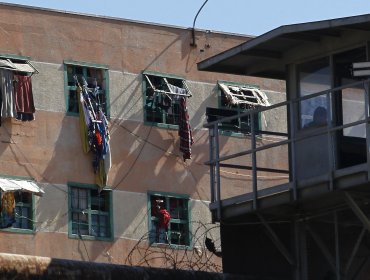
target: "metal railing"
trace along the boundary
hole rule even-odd
[[[295,99],[283,102],[267,107],[263,107],[233,116],[227,117],[205,124],[204,127],[209,128],[209,161],[204,163],[210,166],[210,180],[211,204],[216,204],[218,220],[221,218],[221,189],[220,172],[222,166],[237,168],[242,168],[239,165],[225,164],[225,161],[248,155],[252,156],[252,164],[249,168],[252,178],[252,191],[253,209],[257,210],[258,204],[258,189],[257,171],[261,170],[265,172],[285,172],[289,174],[289,185],[293,195],[293,199],[298,200],[297,190],[296,149],[296,143],[309,138],[322,135],[327,135],[327,143],[330,150],[328,152],[328,172],[331,173],[338,168],[335,158],[335,135],[337,131],[356,126],[362,124],[366,124],[366,148],[370,146],[369,89],[370,79],[353,83],[319,92]],[[251,120],[251,133],[246,136],[250,139],[251,144],[250,148],[231,154],[220,156],[220,136],[219,129],[222,122],[235,120],[233,119],[249,116]],[[337,112],[335,107],[331,106],[335,95],[345,89],[354,87],[363,89],[364,99],[364,109],[365,115],[363,119],[340,125],[335,124],[336,115],[343,111]],[[299,127],[296,121],[298,116],[298,110],[300,102],[319,96],[326,96],[327,116],[327,125],[316,129],[312,129],[308,130],[303,133],[297,133]],[[288,113],[287,125],[288,133],[260,130],[254,126],[254,119],[258,117],[258,114],[283,107],[285,107]],[[287,144],[290,152],[289,157],[288,170],[282,170],[270,168],[257,168],[257,153],[263,151],[277,147]],[[263,145],[264,146],[257,146],[257,141],[265,135],[281,136],[281,141]],[[368,169],[368,177],[370,180],[370,152],[368,148],[366,154]],[[332,178],[330,181],[330,190],[334,189]]]

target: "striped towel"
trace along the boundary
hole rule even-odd
[[[180,97],[180,101],[179,124],[179,129],[178,133],[180,137],[180,150],[183,154],[183,160],[186,161],[186,159],[191,159],[191,145],[193,144],[193,140],[192,133],[190,125],[188,112],[186,104],[186,98],[184,97]]]

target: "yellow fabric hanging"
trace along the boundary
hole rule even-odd
[[[107,180],[107,176],[105,172],[105,170],[104,159],[100,160],[99,165],[96,172],[95,177],[96,184],[101,188],[104,188],[106,186]]]
[[[2,194],[1,205],[2,203],[2,211],[4,211],[8,216],[13,215],[15,206],[15,200],[14,193],[12,192],[6,192]]]

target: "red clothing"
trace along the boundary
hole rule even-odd
[[[16,111],[20,113],[35,113],[35,109],[34,105],[32,89],[31,77],[27,76],[15,75],[14,77],[16,82],[14,87],[15,91],[15,103]]]
[[[99,146],[103,145],[102,144],[102,137],[99,131],[97,129],[95,133],[97,144]]]
[[[170,221],[171,217],[169,213],[166,209],[163,209],[159,210],[159,227],[167,230],[168,229],[168,225]]]

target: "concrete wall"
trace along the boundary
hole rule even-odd
[[[197,32],[197,48],[190,47],[190,29],[138,23],[128,21],[57,12],[0,4],[0,33],[3,39],[0,43],[0,53],[28,56],[39,72],[32,77],[34,97],[36,109],[35,122],[20,122],[13,119],[4,119],[0,128],[0,175],[26,176],[32,178],[44,188],[46,194],[41,198],[36,199],[35,214],[36,233],[25,235],[9,232],[1,232],[0,251],[72,259],[119,263],[124,263],[129,253],[138,241],[148,230],[147,191],[159,191],[190,195],[192,222],[209,223],[211,219],[208,204],[210,197],[209,168],[203,164],[208,158],[208,131],[202,128],[205,121],[205,107],[218,107],[216,80],[225,80],[259,85],[268,95],[272,103],[283,101],[285,97],[283,83],[276,81],[196,71],[196,63],[210,56],[246,41],[249,37],[213,32]],[[68,205],[67,182],[94,184],[91,155],[83,153],[80,141],[78,117],[66,116],[63,64],[64,59],[109,65],[109,73],[111,118],[110,123],[112,166],[109,175],[108,186],[113,189],[114,240],[110,242],[78,240],[68,238]],[[180,75],[186,79],[193,96],[187,101],[195,144],[192,148],[192,159],[184,162],[179,151],[178,130],[164,129],[143,124],[142,70]],[[248,175],[232,170],[223,170],[224,190],[226,196],[232,196],[249,191]],[[221,136],[221,153],[232,153],[243,149],[250,143],[248,137],[229,137]],[[278,121],[285,118],[285,110],[265,115],[265,128],[284,129]],[[262,164],[272,161],[267,155],[259,157]],[[284,160],[276,164],[285,165],[284,149],[278,152]],[[281,178],[267,178],[271,184],[280,182]],[[214,239],[219,241],[219,235],[215,229],[212,233]],[[194,243],[203,246],[201,238]],[[270,139],[261,139],[260,144]],[[211,48],[203,48],[208,43]],[[204,235],[205,228],[199,235]]]
[[[122,279],[122,274],[127,279],[143,280],[145,279],[160,280],[185,279],[212,280],[210,279],[219,280],[227,279],[230,280],[239,280],[246,279],[253,280],[254,278],[228,274],[212,273],[200,272],[185,270],[173,269],[169,270],[161,269],[145,268],[91,263],[57,259],[19,255],[5,254],[0,254],[0,279],[17,279],[21,280],[32,279],[36,280],[56,279],[81,280],[88,279],[88,280],[97,279]]]
[[[188,80],[205,81],[215,81],[219,79],[244,82],[248,81],[252,84],[258,84],[265,89],[284,91],[284,84],[278,81],[270,80],[261,80],[256,78],[198,71],[196,66],[197,62],[249,40],[247,36],[215,32],[196,31],[197,48],[191,47],[191,30],[187,28],[176,28],[162,25],[141,23],[131,21],[59,12],[37,9],[31,9],[20,6],[1,4],[0,15],[1,35],[3,39],[0,43],[0,53],[10,53],[19,55],[30,56],[33,61],[37,61],[60,64],[65,60],[74,60],[109,65],[109,69],[132,73],[138,73],[147,70],[176,74],[184,77]],[[206,43],[209,47],[205,48]]]
[[[114,240],[110,242],[84,240],[84,241],[74,238],[68,238],[68,186],[59,184],[41,184],[46,193],[41,197],[35,197],[35,233],[24,236],[18,233],[2,232],[2,241],[0,245],[0,251],[5,252],[29,255],[50,256],[67,259],[79,259],[112,263],[126,263],[132,250],[140,239],[144,238],[137,251],[148,246],[147,234],[148,230],[149,212],[147,198],[147,194],[135,192],[119,191],[114,191],[113,200],[113,224]],[[192,215],[191,226],[194,247],[205,249],[203,244],[205,231],[219,246],[219,232],[217,227],[211,224],[207,201],[191,200],[189,207]],[[215,258],[216,264],[220,261]],[[135,263],[135,258],[130,260]]]

